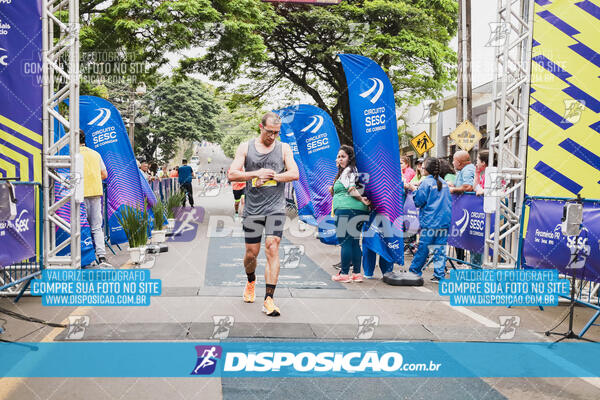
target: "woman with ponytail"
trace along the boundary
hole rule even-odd
[[[343,144],[339,150],[336,161],[338,172],[332,187],[333,201],[333,208],[335,216],[336,232],[338,240],[341,246],[341,270],[339,274],[332,276],[332,280],[345,283],[350,282],[362,282],[363,278],[360,272],[362,255],[360,247],[361,227],[368,217],[370,201],[359,192],[358,188],[360,184],[357,171],[354,151],[352,147]],[[349,276],[350,265],[352,265],[353,273]]]
[[[432,281],[437,282],[445,278],[445,249],[451,218],[451,199],[448,185],[440,175],[441,171],[440,159],[435,158],[429,158],[425,161],[423,170],[425,177],[414,194],[414,202],[419,211],[419,220],[421,229],[418,247],[409,270],[421,277],[423,268],[431,248],[434,252],[433,260],[434,274]]]

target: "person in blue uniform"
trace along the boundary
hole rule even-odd
[[[414,194],[414,202],[419,211],[419,220],[421,229],[418,248],[410,267],[409,271],[421,276],[423,267],[431,249],[433,253],[434,276],[431,281],[438,282],[445,277],[445,249],[447,242],[448,231],[451,221],[451,210],[452,206],[450,192],[447,184],[440,175],[441,167],[439,159],[435,158],[430,158],[425,161],[424,170],[425,177]]]

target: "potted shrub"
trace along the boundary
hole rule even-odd
[[[163,243],[166,238],[166,230],[161,229],[165,226],[165,206],[162,201],[158,201],[152,209],[154,216],[154,230],[152,230],[152,243]]]
[[[171,233],[174,229],[175,225],[175,208],[182,206],[186,193],[181,191],[179,191],[172,194],[167,200],[165,205],[168,224],[168,229]]]
[[[143,259],[145,251],[145,246],[148,239],[147,229],[148,231],[148,218],[147,205],[145,201],[143,210],[129,206],[126,206],[118,217],[118,219],[128,239],[130,258],[133,263],[141,263]]]

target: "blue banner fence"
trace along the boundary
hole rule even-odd
[[[171,196],[171,194],[179,190],[179,186],[177,178],[160,178],[149,182],[150,186],[156,197],[158,199],[161,201],[166,201],[167,198]]]
[[[484,245],[485,219],[483,209],[483,197],[476,196],[474,192],[466,192],[461,195],[452,195],[452,204],[453,208],[452,213],[451,225],[449,229],[448,242],[446,257],[452,268],[455,268],[455,262],[477,268],[481,267],[456,257],[456,249],[460,249],[471,252],[483,253]],[[409,241],[414,241],[414,236],[419,232],[420,228],[418,217],[419,212],[414,204],[413,197],[413,193],[408,193],[404,202],[404,226],[405,244]],[[412,251],[417,249],[409,246],[404,247]]]
[[[43,214],[43,193],[40,182],[13,182],[12,185],[26,185],[34,187],[35,198],[34,202],[38,215],[35,219],[35,243],[29,243],[35,246],[36,255],[31,258],[10,264],[0,268],[0,296],[17,296],[14,300],[17,303],[21,296],[29,294],[29,285],[30,281],[40,275],[44,267],[44,262],[45,258],[43,242],[44,221]],[[155,191],[157,198],[165,199],[172,193],[178,189],[179,185],[176,178],[165,178],[158,181],[152,187]],[[110,251],[114,254],[116,253],[110,245],[110,230],[108,229],[107,218],[106,194],[103,199],[105,239],[106,244]],[[119,245],[115,246],[120,249]]]
[[[43,233],[44,229],[43,206],[43,192],[40,182],[12,182],[12,185],[23,185],[32,186],[34,190],[34,207],[37,211],[37,216],[34,220],[35,234],[35,243],[33,243],[35,251],[35,255],[31,258],[2,267],[0,267],[0,295],[5,296],[16,296],[14,302],[18,301],[22,295],[28,293],[30,281],[39,275],[44,268],[44,258]]]
[[[592,199],[584,199],[584,217],[581,234],[577,237],[564,237],[560,228],[564,203],[577,199],[534,196],[529,196],[525,198],[521,221],[521,229],[519,235],[519,250],[515,269],[556,269],[562,274],[578,281],[577,289],[574,300],[579,304],[597,310],[578,335],[582,337],[600,316],[600,245],[600,200]],[[484,221],[478,214],[483,213],[483,197],[477,197],[472,193],[466,193],[460,196],[453,196],[453,211],[448,243],[448,249],[457,248],[475,252],[482,252],[485,238],[481,234],[485,228]],[[405,209],[405,229],[413,232],[418,229],[417,209]],[[454,268],[454,262],[459,262],[472,267],[481,268],[468,262],[452,257],[447,254],[446,258]],[[571,296],[562,296],[568,300]]]
[[[583,199],[584,209],[584,216],[582,226],[582,233],[578,238],[584,234],[586,238],[596,239],[596,246],[590,245],[588,250],[583,242],[578,240],[574,242],[567,237],[561,244],[572,243],[565,246],[573,248],[574,243],[578,252],[583,252],[586,258],[579,268],[567,269],[565,265],[559,264],[561,255],[546,255],[553,260],[557,260],[551,268],[555,268],[563,275],[579,281],[580,285],[576,289],[574,301],[578,304],[595,310],[595,314],[590,318],[582,330],[577,335],[582,338],[590,327],[599,325],[594,322],[600,317],[600,298],[599,294],[600,284],[600,270],[596,270],[600,261],[597,254],[598,249],[598,236],[600,236],[600,225],[596,223],[590,224],[591,220],[586,222],[586,216],[591,211],[596,214],[590,220],[597,219],[600,214],[600,199]],[[549,268],[544,263],[531,257],[531,252],[538,251],[535,238],[538,228],[535,223],[535,219],[545,213],[531,206],[537,202],[553,202],[561,211],[565,203],[577,199],[542,196],[526,196],[520,224],[518,258],[516,268],[522,269],[539,268]],[[544,215],[546,219],[554,217],[554,221],[560,220],[562,213],[557,215]],[[563,240],[561,232],[555,232],[555,238]],[[563,252],[558,243],[555,247]],[[570,295],[561,297],[571,300]],[[572,262],[577,259],[571,258],[568,263]],[[570,257],[577,256],[576,254],[570,254]],[[555,225],[555,230],[560,229]]]

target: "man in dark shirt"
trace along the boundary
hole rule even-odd
[[[187,192],[187,196],[191,207],[194,207],[194,203],[192,185],[192,181],[194,174],[192,168],[187,164],[187,160],[183,158],[182,163],[183,165],[178,168],[178,181],[180,185],[180,190]],[[184,196],[183,203],[183,207],[187,206],[186,205],[186,199]]]

